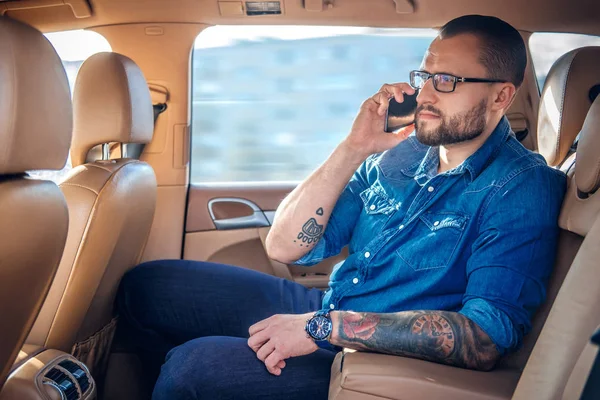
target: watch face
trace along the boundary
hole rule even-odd
[[[316,340],[322,340],[328,337],[332,329],[331,320],[324,316],[314,316],[308,324],[307,329],[310,335]]]

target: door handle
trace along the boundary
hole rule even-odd
[[[223,230],[240,229],[262,227],[267,227],[271,225],[269,221],[261,209],[254,203],[248,200],[240,198],[216,198],[209,201],[208,206],[210,215],[215,225],[218,230]],[[247,216],[221,219],[216,218],[213,208],[217,203],[237,203],[242,204],[248,207],[252,210],[252,214]]]

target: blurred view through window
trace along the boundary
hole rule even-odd
[[[539,32],[533,34],[530,38],[529,45],[534,67],[536,73],[540,92],[543,87],[547,75],[554,62],[564,54],[577,48],[588,46],[600,46],[600,37],[579,34],[561,33],[551,33]]]
[[[192,149],[191,182],[301,181],[320,165],[347,134],[362,102],[377,92],[383,84],[407,81],[409,71],[418,68],[426,50],[436,34],[435,30],[412,29],[381,29],[344,27],[266,26],[217,26],[206,29],[198,36],[193,50],[192,95]]]
[[[83,62],[92,55],[99,52],[111,51],[111,47],[106,39],[101,35],[93,31],[77,30],[72,30],[45,34],[46,38],[50,41],[60,58],[65,69],[72,95],[77,74]],[[45,179],[60,183],[72,167],[69,157],[64,168],[59,171],[48,170],[28,171],[30,176],[40,179]]]

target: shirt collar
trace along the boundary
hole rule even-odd
[[[510,125],[507,118],[504,115],[493,132],[479,149],[456,168],[446,172],[449,175],[458,175],[468,171],[471,182],[476,179],[479,175],[491,162],[502,145],[506,140],[511,131]],[[439,163],[439,147],[429,147],[426,154],[415,173],[414,178],[419,184],[423,185],[430,179],[437,175]]]

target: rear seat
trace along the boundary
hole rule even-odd
[[[574,177],[570,182],[559,224],[562,228],[553,276],[548,287],[547,300],[533,319],[533,330],[525,337],[522,349],[505,358],[493,372],[481,372],[457,368],[415,359],[378,354],[348,351],[338,354],[333,364],[329,400],[377,399],[382,398],[403,400],[429,398],[460,399],[510,399],[519,383],[518,399],[550,399],[554,396],[540,396],[539,386],[546,386],[549,374],[543,367],[552,369],[554,379],[570,370],[557,367],[551,360],[552,354],[542,355],[555,341],[561,333],[566,337],[575,335],[577,331],[545,327],[544,344],[540,343],[521,380],[521,375],[559,290],[572,264],[578,269],[586,255],[577,255],[586,234],[593,234],[581,250],[596,252],[596,257],[586,258],[590,262],[599,258],[600,222],[595,225],[596,233],[590,232],[591,226],[600,209],[600,193],[582,201],[578,196]],[[552,166],[560,167],[582,127],[591,104],[588,94],[593,86],[600,83],[600,71],[597,67],[600,57],[600,47],[587,47],[567,53],[556,62],[548,75],[542,95],[539,114],[538,137],[540,152]],[[596,100],[586,123],[585,141],[583,131],[579,146],[579,174],[571,169],[571,177],[584,175],[587,190],[592,187],[593,173],[600,174],[598,165],[600,146],[597,134],[595,144],[590,129],[600,124],[600,100]],[[600,319],[587,316],[594,329],[584,329],[585,321],[572,322],[582,336],[576,343],[585,342],[600,321]],[[597,279],[590,280],[591,273],[588,284],[596,285],[596,304],[600,304],[600,284]],[[574,344],[575,362],[582,350]],[[573,292],[578,290],[575,283],[567,283]],[[588,149],[581,151],[585,146],[594,146],[598,152]],[[560,327],[559,317],[553,316],[554,323]],[[589,305],[592,300],[587,298],[581,304]],[[559,363],[565,363],[567,358],[564,354]],[[561,298],[570,295],[565,293],[561,290]],[[564,305],[556,307],[564,313]],[[600,307],[596,307],[596,316],[599,316]],[[558,382],[554,382],[557,390],[561,387]],[[574,205],[585,208],[576,210]]]
[[[577,159],[560,219],[560,226],[585,238],[582,243],[562,286],[516,389],[513,399],[517,400],[532,399],[579,399],[597,351],[595,347],[589,344],[589,339],[600,324],[600,280],[598,276],[598,265],[600,258],[600,170],[600,97],[597,97],[590,110],[581,133]]]

